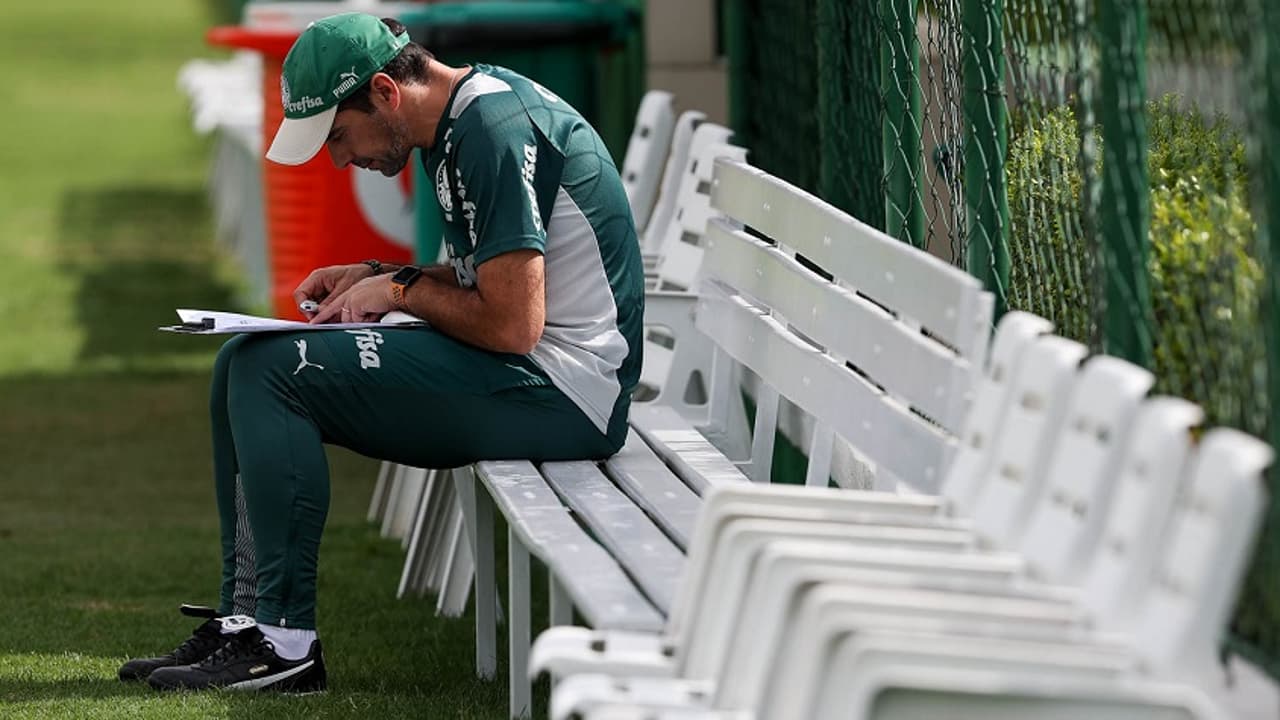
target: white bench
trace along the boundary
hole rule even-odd
[[[882,473],[935,488],[958,447],[957,435],[972,401],[987,350],[992,299],[972,277],[877,232],[820,201],[744,164],[721,160],[710,188],[715,208],[733,220],[713,220],[706,236],[703,289],[696,312],[696,326],[714,345],[706,422],[724,428],[744,369],[758,374],[757,411],[749,461],[742,464],[753,477],[767,478],[779,404],[783,397],[816,418],[810,480],[825,485],[836,434],[864,450]],[[747,484],[746,475],[712,446],[691,422],[670,407],[635,406],[632,415],[633,434],[623,452],[603,463],[477,463],[474,471],[485,491],[472,494],[460,484],[464,505],[476,528],[477,669],[491,676],[496,666],[492,549],[492,507],[497,506],[508,519],[511,715],[528,714],[529,554],[541,559],[552,575],[552,624],[566,623],[570,603],[592,628],[658,633],[675,608],[700,495],[715,487]],[[770,315],[750,299],[778,287],[784,297]],[[788,242],[775,248],[741,229],[742,224]],[[835,282],[807,268],[806,261],[836,276]]]
[[[878,286],[845,279],[874,269],[821,253],[843,235],[827,230],[840,214],[791,187],[746,166],[723,162],[712,194],[716,204],[753,231],[714,222],[706,264],[711,290],[700,301],[696,323],[717,344],[712,402],[738,390],[733,368],[744,364],[780,396],[816,415],[808,480],[827,485],[826,463],[836,431],[902,485],[943,491],[940,497],[769,487],[744,483],[736,470],[670,408],[635,408],[633,441],[609,463],[481,464],[480,473],[512,521],[513,715],[529,707],[521,687],[528,633],[526,546],[552,570],[552,624],[566,624],[573,603],[591,625],[626,633],[560,628],[540,636],[533,663],[569,676],[554,692],[553,711],[595,717],[658,717],[654,711],[627,716],[631,703],[668,705],[673,718],[753,711],[764,717],[826,717],[832,708],[867,706],[888,690],[917,712],[944,691],[974,700],[955,711],[982,714],[1001,704],[1029,712],[1102,707],[1119,715],[1214,717],[1202,694],[1162,679],[1195,679],[1213,670],[1215,645],[1226,620],[1262,503],[1258,477],[1271,455],[1259,442],[1229,431],[1212,431],[1193,453],[1188,438],[1199,409],[1174,399],[1143,400],[1150,374],[1111,358],[1093,358],[1077,371],[1084,348],[1044,334],[1044,321],[1014,312],[1002,324],[968,410],[949,411],[938,377],[973,386],[986,338],[965,359],[935,323],[889,305],[896,279],[921,272],[906,259]],[[772,427],[763,395],[749,471],[766,478]],[[913,355],[926,349],[967,372],[915,376],[905,368],[936,367]],[[827,268],[849,268],[835,283],[815,279],[791,253]],[[908,342],[899,363],[875,362],[894,341]],[[626,681],[616,675],[665,675],[687,685]],[[490,623],[478,648],[493,668],[495,634]],[[683,579],[672,580],[673,550],[689,552]],[[882,442],[904,432],[917,433],[917,458],[900,442]],[[854,224],[855,240],[878,252],[875,234]],[[838,335],[863,321],[862,346]],[[495,603],[480,601],[477,621],[491,622]],[[810,389],[825,372],[833,401]],[[475,513],[491,535],[486,501],[478,499]],[[829,322],[832,308],[851,307],[843,322]],[[601,542],[592,547],[572,511]],[[573,674],[583,669],[609,670],[615,677]],[[782,239],[780,247],[754,239],[759,233]],[[866,405],[861,416],[840,399]],[[907,428],[886,436],[884,422]]]
[[[817,416],[809,480],[826,485],[827,436],[834,430],[906,485],[928,487],[945,474],[940,498],[744,485],[713,488],[704,499],[680,592],[660,635],[555,628],[538,638],[533,665],[565,677],[553,695],[553,715],[604,716],[637,705],[774,717],[900,716],[875,704],[878,697],[900,699],[916,712],[945,695],[959,717],[982,716],[1004,705],[1024,712],[1089,713],[1090,717],[1215,717],[1216,710],[1192,684],[1214,672],[1215,654],[1264,504],[1259,476],[1272,457],[1265,444],[1230,430],[1212,430],[1195,450],[1189,439],[1200,410],[1174,398],[1144,400],[1151,374],[1114,358],[1094,357],[1078,368],[1085,348],[1044,333],[1044,321],[1014,313],[1003,321],[972,411],[953,411],[943,394],[926,391],[945,371],[913,376],[908,369],[926,366],[919,335],[955,341],[924,321],[914,333],[894,337],[876,323],[899,322],[906,314],[877,297],[866,330],[841,338],[839,331],[862,321],[854,311],[823,325],[846,302],[845,289],[794,280],[788,245],[842,278],[891,266],[853,267],[825,255],[828,211],[821,204],[751,169],[724,163],[713,198],[733,217],[781,243],[779,248],[715,222],[705,266],[718,291],[700,301],[696,323],[716,341],[717,351],[761,374],[762,383]],[[751,463],[767,463],[772,426],[758,417]],[[963,445],[955,449],[946,422],[964,418]],[[909,405],[941,420],[917,425]],[[877,362],[894,340],[913,340]]]
[[[674,97],[670,92],[651,90],[641,100],[620,171],[620,176],[632,210],[638,232],[643,232],[650,218],[658,193],[675,128]]]
[[[660,256],[665,232],[676,205],[682,180],[682,173],[687,165],[695,130],[706,121],[705,113],[693,110],[683,112],[677,119],[672,132],[668,155],[655,202],[648,221],[643,228],[641,236],[641,249],[646,269],[652,268]],[[730,138],[727,133],[720,141],[725,142]]]
[[[688,647],[676,647],[666,678],[655,678],[660,664],[636,662],[647,652],[632,642],[629,656],[601,657],[600,669],[651,677],[630,679],[577,674],[559,684],[552,704],[555,718],[573,711],[590,718],[600,708],[625,706],[715,709],[701,717],[747,712],[770,718],[832,717],[867,716],[853,711],[888,689],[938,690],[930,670],[998,677],[1002,690],[973,690],[954,716],[995,708],[1001,694],[1018,695],[1017,688],[1050,682],[1062,689],[1080,683],[1067,695],[1040,697],[1043,708],[1070,709],[1095,717],[1105,698],[1127,704],[1126,718],[1140,706],[1182,710],[1197,718],[1218,716],[1201,692],[1167,680],[1201,682],[1216,663],[1216,650],[1264,503],[1260,477],[1272,454],[1261,442],[1230,430],[1211,430],[1195,449],[1189,431],[1200,420],[1199,408],[1172,398],[1156,398],[1141,404],[1130,440],[1105,451],[1098,439],[1059,444],[1058,456],[1094,444],[1088,455],[1118,458],[1118,487],[1102,532],[1090,532],[1089,510],[1078,514],[1070,502],[1062,511],[1068,541],[1090,535],[1095,548],[1076,588],[1051,584],[1061,572],[1032,541],[1021,555],[910,550],[860,552],[856,539],[820,542],[776,527],[770,542],[751,544],[727,537],[729,557],[717,557],[718,566],[741,566],[754,553],[755,573],[747,582],[712,582],[701,604],[738,620],[730,643],[716,643],[714,629],[685,632]],[[1071,396],[1076,407],[1107,384],[1086,369]],[[727,497],[748,492],[718,493],[707,506],[707,516],[723,516]],[[1039,511],[1054,513],[1056,490],[1050,482]],[[1085,478],[1085,496],[1096,501],[1104,484]],[[762,503],[772,493],[757,487]]]

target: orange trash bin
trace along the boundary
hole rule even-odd
[[[412,172],[404,171],[394,179],[352,167],[341,170],[335,168],[325,150],[301,166],[285,166],[262,159],[272,310],[280,318],[304,319],[291,297],[294,289],[314,268],[371,259],[397,263],[411,263],[414,243]],[[299,31],[225,26],[210,29],[205,37],[210,44],[259,52],[263,59],[262,87],[263,99],[263,148],[269,147],[284,117],[280,99],[280,79],[283,62]]]

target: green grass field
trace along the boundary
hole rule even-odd
[[[208,373],[218,342],[155,333],[179,305],[235,307],[236,271],[215,247],[204,199],[208,147],[192,132],[174,79],[182,61],[206,53],[201,35],[214,16],[210,0],[140,0],[115,3],[61,0],[54,3],[3,3],[0,13],[0,228],[0,618],[0,718],[501,717],[505,706],[505,685],[474,680],[470,622],[436,620],[429,603],[393,599],[402,554],[397,543],[382,541],[363,519],[377,464],[344,452],[333,452],[333,505],[323,551],[319,624],[329,660],[331,691],[322,697],[293,698],[223,694],[163,695],[115,681],[114,671],[127,656],[168,650],[195,625],[175,612],[179,602],[215,602],[219,568],[209,453],[207,406]]]

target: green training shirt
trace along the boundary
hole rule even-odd
[[[546,329],[529,358],[605,433],[621,396],[634,390],[640,374],[644,291],[643,269],[633,218],[618,172],[601,138],[577,111],[547,89],[509,69],[480,64],[464,77],[448,102],[434,145],[423,161],[444,215],[444,242],[460,286],[473,287],[477,281],[476,267],[505,252],[532,248],[545,256]]]

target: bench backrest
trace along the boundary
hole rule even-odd
[[[992,340],[986,369],[979,380],[974,396],[973,406],[966,419],[961,442],[941,484],[940,494],[946,498],[958,516],[970,517],[979,491],[987,478],[992,456],[992,447],[1003,423],[1012,393],[1013,380],[1017,375],[1024,354],[1037,338],[1052,331],[1052,323],[1034,314],[1010,310],[1001,319]]]
[[[1164,548],[1175,499],[1188,475],[1185,467],[1191,453],[1191,431],[1203,421],[1203,412],[1199,406],[1179,398],[1157,396],[1145,401],[1139,411],[1120,467],[1113,482],[1116,487],[1101,538],[1082,580],[1082,603],[1097,618],[1099,629],[1109,632],[1122,632],[1131,629],[1159,554]]]
[[[762,386],[775,391],[815,418],[820,438],[829,428],[875,463],[878,472],[909,482],[938,483],[949,461],[984,363],[991,324],[992,298],[972,276],[921,251],[890,238],[802,190],[740,162],[718,160],[711,191],[713,209],[727,219],[713,217],[707,226],[697,325],[724,355],[760,376]],[[777,416],[769,397],[758,398],[757,418]],[[768,453],[753,453],[753,466],[769,462]],[[758,425],[755,438],[773,437]],[[725,391],[713,382],[712,394]]]
[[[702,245],[709,219],[718,214],[712,207],[711,197],[712,179],[716,161],[721,158],[742,162],[746,157],[746,149],[730,144],[731,130],[712,123],[702,123],[693,133],[688,156],[680,173],[676,199],[671,215],[662,231],[658,263],[656,269],[658,290],[692,290],[701,268],[704,252]]]
[[[731,131],[715,124],[703,123],[693,134],[688,154],[678,175],[677,201],[672,208],[663,233],[662,248],[656,268],[658,290],[686,291],[694,287],[703,259],[702,242],[708,220],[713,212],[709,195],[711,175],[716,159],[722,157],[743,160],[747,150],[725,143]],[[689,379],[684,376],[689,368],[700,368],[709,364],[710,358],[686,357],[677,366],[677,352],[697,356],[711,352],[703,338],[683,335],[674,328],[667,328],[668,332],[653,332],[651,327],[646,336],[640,384],[658,390],[657,401],[683,408],[702,404],[687,402],[684,391]],[[673,366],[680,370],[673,375]]]
[[[1087,360],[1081,370],[1049,459],[1043,486],[1038,491],[1018,547],[1036,576],[1052,583],[1078,585],[1080,573],[1096,547],[1135,415],[1155,378],[1150,372],[1122,359],[1099,354]]]
[[[1032,504],[1039,496],[1054,447],[1060,436],[1061,425],[1081,374],[1078,367],[1088,352],[1083,345],[1059,336],[1044,336],[1033,344],[1020,366],[1001,431],[993,441],[992,457],[987,478],[980,490],[972,518],[978,534],[994,546],[1012,548],[1019,538]]]
[[[1274,456],[1269,445],[1234,429],[1216,428],[1205,433],[1190,463],[1190,479],[1176,500],[1169,535],[1138,617],[1133,644],[1150,668],[1199,678],[1216,665],[1218,649],[1246,569],[1253,543],[1266,505],[1262,475]]]
[[[669,154],[665,162],[660,187],[648,222],[643,229],[641,246],[644,253],[655,255],[660,253],[663,238],[677,201],[681,182],[691,151],[694,131],[704,123],[706,115],[697,111],[686,111],[676,120],[671,138]],[[732,132],[724,128],[724,135],[717,142],[727,142]]]
[[[640,103],[620,173],[624,188],[632,210],[637,230],[642,232],[650,217],[670,147],[675,121],[673,104],[674,96],[669,92],[654,90],[646,93]]]

